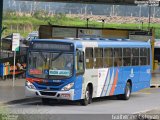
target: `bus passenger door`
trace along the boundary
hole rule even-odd
[[[84,77],[83,79],[84,69],[84,52],[79,50],[77,50],[76,53],[75,61],[76,75],[75,88],[74,86],[75,90],[75,93],[74,100],[78,100],[81,99],[82,93],[82,87],[83,81]]]

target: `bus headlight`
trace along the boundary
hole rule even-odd
[[[31,82],[27,81],[26,82],[26,86],[31,89],[37,89],[35,87]]]
[[[70,90],[74,85],[74,83],[71,83],[67,85],[62,88],[61,90],[66,91]]]

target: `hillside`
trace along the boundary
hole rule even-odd
[[[86,19],[89,18],[89,26],[92,27],[102,27],[102,18],[105,22],[104,27],[110,28],[114,28],[143,29],[147,29],[148,27],[148,7],[146,6],[140,6],[106,5],[102,5],[84,4],[62,3],[57,3],[37,2],[21,1],[9,0],[5,0],[4,3],[4,9],[3,26],[8,28],[4,31],[3,36],[10,34],[14,32],[20,32],[25,38],[28,34],[28,33],[39,29],[39,25],[48,25],[46,24],[73,26],[86,26]],[[151,26],[149,27],[152,27],[156,29],[156,37],[160,39],[160,7],[152,7],[151,10]]]
[[[148,27],[148,18],[142,18],[140,19],[144,21],[143,25],[141,21],[137,21],[137,19],[140,20],[136,17],[127,17],[117,16],[111,17],[103,16],[91,15],[93,16],[88,15],[84,16],[85,15],[69,14],[58,14],[52,15],[48,14],[43,11],[39,11],[33,14],[25,14],[12,12],[8,12],[4,14],[3,22],[3,26],[8,28],[4,31],[3,36],[10,34],[14,32],[19,32],[25,37],[27,36],[29,32],[35,31],[38,30],[40,24],[41,25],[46,25],[50,24],[55,25],[76,26],[86,26],[87,22],[86,23],[86,18],[90,17],[89,22],[89,26],[91,27],[102,28],[102,24],[101,19],[105,19],[104,28],[111,28],[138,29],[147,29]],[[160,38],[160,18],[151,18],[152,22],[155,21],[149,26],[156,29],[156,38]]]

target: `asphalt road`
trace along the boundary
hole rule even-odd
[[[63,101],[55,102],[51,102],[47,105],[43,105],[41,102],[41,99],[34,99],[27,101],[21,102],[7,103],[9,104],[2,106],[6,109],[11,113],[16,114],[133,114],[148,111],[152,109],[160,108],[160,88],[149,88],[151,89],[147,89],[134,93],[132,93],[131,98],[127,101],[121,100],[117,100],[116,97],[107,97],[95,99],[94,98],[93,103],[87,106],[82,106],[77,102]]]

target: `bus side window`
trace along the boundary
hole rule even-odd
[[[122,66],[122,48],[115,48],[114,51],[114,64],[115,68],[117,66]]]
[[[131,48],[123,48],[123,66],[131,66]]]
[[[84,52],[77,50],[76,57],[76,67],[77,73],[84,73]]]
[[[111,67],[113,66],[113,49],[111,48],[105,48],[104,51],[104,68]]]
[[[147,48],[140,48],[140,65],[147,65]]]
[[[132,66],[139,66],[139,48],[132,48]]]
[[[86,63],[86,68],[88,69],[92,69],[94,65],[93,56],[93,48],[86,48],[85,53],[85,57],[86,61],[85,59]]]
[[[95,61],[94,66],[96,68],[103,68],[103,49],[101,48],[95,48],[94,51],[95,59],[94,63]]]

